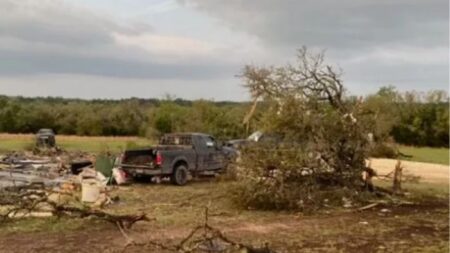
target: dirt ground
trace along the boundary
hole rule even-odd
[[[405,161],[400,162],[404,168],[403,173],[421,177],[420,178],[420,181],[431,183],[448,184],[449,182],[449,174],[450,170],[449,166],[437,164],[417,162]],[[371,167],[375,169],[379,175],[385,175],[393,171],[398,160],[392,159],[371,159],[370,161]]]
[[[237,223],[232,221],[232,217],[215,217],[211,222],[222,229],[227,236],[236,240],[251,242],[255,244],[261,244],[266,241],[279,252],[413,252],[417,251],[434,252],[448,252],[448,243],[449,231],[447,206],[442,203],[428,203],[428,206],[414,206],[393,208],[387,213],[380,211],[386,208],[381,206],[373,210],[362,212],[345,212],[323,216],[304,217],[292,215],[272,218],[270,222],[254,221]],[[119,231],[111,225],[103,225],[99,227],[60,233],[37,232],[33,233],[14,233],[6,235],[0,237],[1,252],[123,252],[125,240]],[[179,241],[189,233],[189,229],[183,227],[171,226],[167,228],[155,228],[154,224],[142,224],[134,228],[130,234],[134,239],[141,242],[150,239],[169,244],[174,241]],[[132,247],[127,248],[126,252],[162,252],[162,250],[154,247]],[[436,216],[432,219],[423,217],[432,213]]]
[[[205,206],[209,208],[209,225],[219,229],[229,238],[242,243],[260,246],[267,243],[277,252],[449,252],[449,216],[448,193],[438,196],[423,196],[414,194],[414,185],[406,185],[405,188],[413,187],[409,203],[404,205],[381,204],[368,210],[358,211],[356,207],[328,210],[310,215],[304,215],[300,213],[246,210],[233,206],[225,196],[231,183],[207,179],[191,182],[182,188],[166,184],[136,184],[116,189],[113,193],[120,197],[120,201],[108,207],[109,211],[117,213],[129,213],[144,212],[157,219],[149,222],[138,223],[126,233],[137,242],[148,242],[149,240],[167,245],[175,245],[188,235],[195,226],[203,224]],[[151,245],[125,247],[127,241],[114,225],[99,221],[84,219],[61,219],[52,218],[45,220],[32,219],[26,222],[13,222],[0,228],[0,252],[166,252],[160,248]]]

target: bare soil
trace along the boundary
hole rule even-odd
[[[401,161],[401,163],[404,168],[403,172],[407,174],[415,175],[420,177],[420,181],[432,183],[447,184],[449,183],[449,174],[450,170],[448,165],[444,165],[438,164],[417,162],[407,161]],[[393,171],[398,160],[392,159],[370,159],[371,167],[375,169],[379,175],[385,175]]]

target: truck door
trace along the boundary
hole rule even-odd
[[[213,170],[220,169],[222,165],[222,163],[221,159],[223,158],[220,150],[218,150],[216,141],[210,136],[202,136],[203,139],[207,150],[206,158],[207,168],[204,169]]]
[[[200,170],[198,171],[204,170],[208,168],[209,161],[207,160],[209,159],[208,154],[208,148],[206,145],[206,141],[200,136],[193,136],[193,142],[195,150],[197,157],[197,165],[196,170]]]

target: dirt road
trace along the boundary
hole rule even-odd
[[[449,183],[449,166],[445,165],[428,163],[416,162],[406,161],[402,161],[402,165],[404,168],[403,172],[405,173],[412,174],[416,176],[420,176],[420,180],[423,182],[436,183],[443,183],[441,184]],[[395,167],[397,160],[393,159],[374,159],[374,158],[370,160],[371,162],[371,167],[375,169],[379,175],[385,175],[393,171]]]

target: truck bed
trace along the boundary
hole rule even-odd
[[[156,158],[156,152],[163,152],[165,156],[170,156],[171,151],[181,151],[188,150],[192,149],[192,146],[182,145],[161,145],[157,146],[148,148],[140,149],[126,150],[122,158],[121,163],[122,167],[134,167],[132,166],[139,167],[154,167],[154,163]]]

